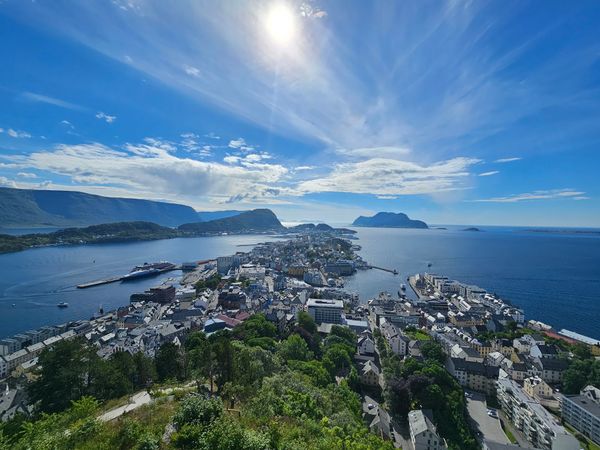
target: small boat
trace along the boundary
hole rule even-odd
[[[403,292],[404,291],[406,290],[406,285],[403,283],[401,283],[400,288]]]
[[[427,266],[430,267],[432,266],[432,263],[430,262],[428,262]]]
[[[61,302],[56,305],[60,308],[67,308],[69,306],[68,303],[64,302]]]

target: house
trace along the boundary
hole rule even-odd
[[[414,410],[409,412],[408,417],[411,441],[414,450],[438,450],[446,448],[443,440],[438,435],[435,427],[427,415],[421,410]]]
[[[453,358],[458,358],[463,359],[467,361],[479,363],[483,363],[484,358],[479,352],[472,348],[468,346],[456,344],[451,348],[450,356]]]
[[[367,335],[362,335],[358,340],[357,349],[358,357],[361,359],[374,359],[375,353],[375,345],[373,340]]]
[[[491,396],[496,390],[496,383],[499,373],[499,367],[486,365],[480,362],[476,362],[455,358],[449,358],[447,364],[447,369],[459,382],[463,386],[475,391],[484,393]]]
[[[393,353],[394,353],[400,356],[405,356],[408,351],[408,346],[410,339],[400,331],[398,327],[389,322],[385,321],[382,323],[381,330],[382,334],[388,343]]]
[[[564,421],[597,444],[600,445],[600,389],[593,386],[587,386],[581,390],[579,395],[561,396],[562,412],[562,417]]]
[[[382,408],[379,405],[375,400],[368,396],[365,396],[362,404],[363,414],[363,418],[370,431],[384,439],[393,439],[394,429],[389,414]]]
[[[541,377],[546,382],[552,384],[560,383],[563,373],[568,367],[568,362],[561,359],[551,358],[537,358],[533,360],[532,371],[533,375]]]
[[[534,358],[548,358],[557,359],[559,356],[556,346],[550,345],[540,344],[536,344],[531,347],[530,352],[530,356]]]
[[[381,380],[379,367],[371,360],[367,360],[362,367],[360,371],[360,380],[362,384],[375,387],[380,385],[380,380]]]
[[[558,410],[560,405],[554,395],[553,390],[548,384],[539,377],[533,376],[535,377],[529,377],[524,380],[523,389],[525,393],[547,408],[555,410]]]

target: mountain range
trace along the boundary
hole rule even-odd
[[[354,221],[352,225],[358,227],[369,227],[392,228],[412,228],[427,229],[428,225],[424,221],[410,219],[405,213],[380,212],[370,217],[360,216]]]
[[[78,227],[117,222],[144,221],[156,223],[165,226],[174,227],[187,223],[227,218],[241,213],[242,211],[233,210],[204,212],[197,212],[192,207],[179,204],[139,199],[106,197],[73,191],[37,190],[18,189],[2,187],[0,191],[0,228],[72,227]]]

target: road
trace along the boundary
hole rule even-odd
[[[487,415],[487,407],[485,399],[485,396],[479,393],[468,391],[470,395],[467,399],[467,407],[470,416],[475,425],[475,429],[481,433],[479,439],[483,439],[499,443],[506,444],[510,443],[501,427],[500,421],[496,418],[491,417]]]

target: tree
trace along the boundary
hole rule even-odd
[[[343,370],[349,370],[352,364],[351,356],[347,346],[336,344],[327,348],[322,359],[323,364],[332,376],[335,376]]]
[[[427,359],[433,360],[439,362],[440,364],[444,364],[446,360],[446,356],[440,344],[436,342],[432,341],[426,341],[422,346],[421,351],[424,357]]]
[[[277,329],[274,324],[267,320],[264,314],[255,314],[234,328],[233,335],[238,339],[246,341],[257,338],[275,338],[277,335]]]
[[[350,347],[356,348],[357,342],[357,338],[356,334],[353,330],[348,327],[344,327],[339,325],[332,325],[330,336],[336,336],[343,339]]]
[[[40,410],[44,412],[59,412],[70,406],[71,401],[79,399],[89,391],[89,384],[92,380],[88,375],[92,369],[100,364],[100,360],[93,349],[89,348],[81,339],[64,340],[57,343],[52,347],[45,349],[39,356],[39,367],[38,378],[29,385],[28,390],[32,403],[37,403]]]
[[[389,406],[390,412],[398,418],[405,418],[410,410],[410,393],[408,383],[404,379],[393,377],[386,385],[385,396],[386,402]]]
[[[298,315],[298,325],[305,330],[314,335],[317,331],[317,327],[316,323],[311,315],[305,311],[301,311]]]
[[[292,360],[307,361],[313,358],[313,355],[304,339],[297,334],[292,334],[285,340],[280,343],[278,353],[285,361]]]
[[[211,358],[212,366],[211,368],[219,391],[225,384],[233,379],[234,373],[234,351],[231,340],[231,333],[225,330],[221,330],[210,336],[209,340],[212,355]]]
[[[182,379],[184,371],[183,360],[179,347],[173,343],[166,343],[161,346],[156,354],[155,359],[156,370],[159,380],[164,381],[168,379]]]

